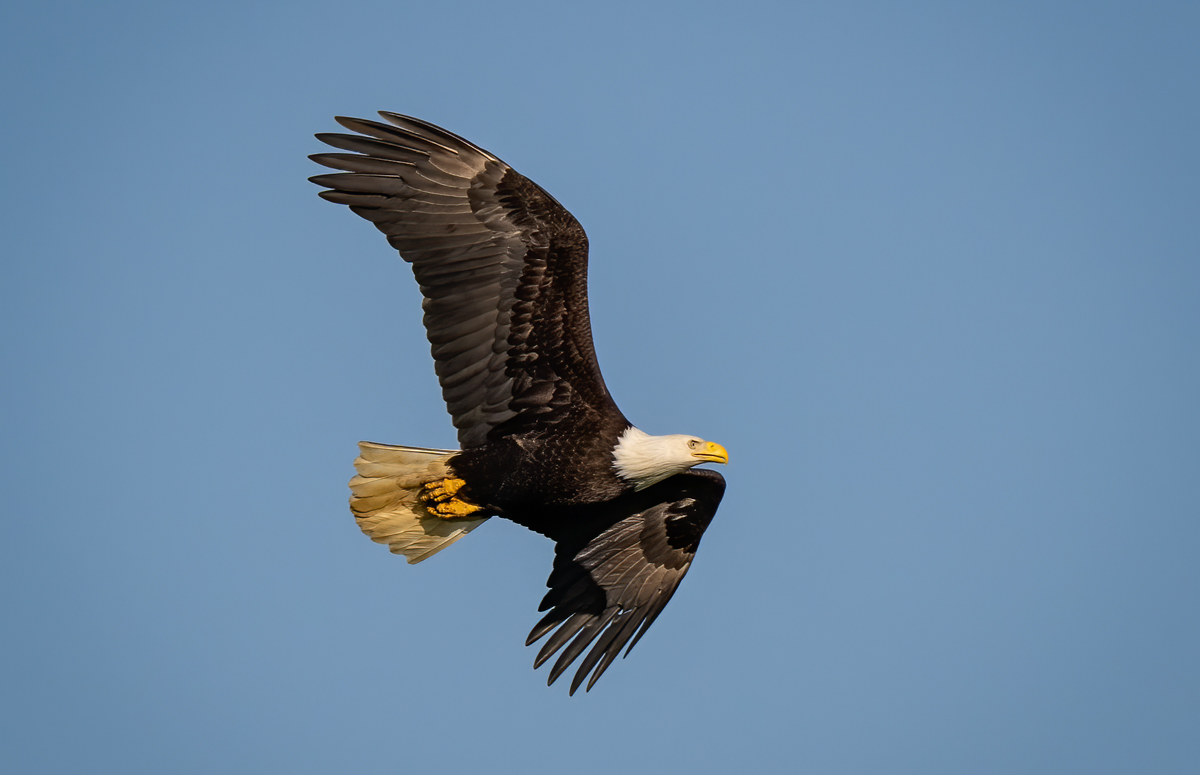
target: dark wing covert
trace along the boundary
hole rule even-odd
[[[606,514],[582,522],[578,533],[557,538],[555,565],[547,583],[550,589],[538,610],[550,612],[533,628],[527,640],[527,646],[554,631],[535,658],[536,669],[566,645],[551,670],[548,683],[552,684],[588,646],[595,642],[579,667],[569,690],[572,695],[591,673],[586,687],[589,691],[628,642],[627,655],[661,612],[687,572],[703,534],[715,514],[726,485],[720,473],[705,469],[695,469],[672,476],[645,490],[624,496],[605,505]]]
[[[374,224],[412,267],[424,297],[424,320],[444,398],[463,448],[484,444],[490,431],[508,420],[555,410],[617,412],[599,371],[592,342],[586,290],[587,238],[582,226],[553,197],[492,154],[443,129],[415,118],[380,112],[390,125],[368,120],[338,117],[339,124],[359,134],[317,134],[318,140],[349,153],[313,154],[313,161],[345,172],[315,176],[310,180],[331,190],[319,192],[324,199],[345,205]]]

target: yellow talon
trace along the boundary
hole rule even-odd
[[[482,510],[481,506],[475,505],[455,496],[462,487],[466,484],[464,480],[450,478],[427,483],[423,487],[422,498],[428,511],[441,518],[454,518],[463,517]]]
[[[427,508],[437,516],[445,519],[464,517],[479,511],[483,508],[459,499],[453,499],[448,501],[437,503]]]
[[[453,499],[456,493],[465,485],[465,481],[461,479],[448,479],[450,478],[427,483],[423,486],[425,500],[440,503]]]

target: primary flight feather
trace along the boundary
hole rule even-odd
[[[344,205],[374,224],[412,267],[423,294],[424,321],[442,391],[462,449],[438,450],[361,442],[350,506],[365,534],[416,563],[445,548],[493,515],[506,518],[554,539],[557,553],[540,611],[549,611],[530,633],[528,644],[550,635],[536,658],[535,668],[558,654],[550,673],[550,684],[586,651],[571,683],[572,695],[585,680],[589,689],[624,648],[627,654],[673,596],[724,493],[721,474],[692,466],[729,459],[721,445],[688,435],[650,436],[627,422],[604,384],[593,348],[586,288],[588,241],[578,221],[549,194],[490,153],[448,131],[415,118],[381,112],[387,123],[339,117],[337,123],[357,134],[317,134],[318,139],[346,153],[317,153],[312,160],[341,172],[313,177],[323,198]]]

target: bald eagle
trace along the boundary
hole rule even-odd
[[[527,646],[549,635],[535,659],[535,669],[559,653],[548,677],[550,685],[587,649],[569,689],[572,695],[586,679],[588,691],[623,649],[627,655],[674,594],[724,493],[722,475],[694,465],[729,460],[723,446],[691,435],[651,436],[631,424],[617,407],[602,378],[593,347],[586,289],[588,242],[582,226],[551,195],[492,154],[446,130],[414,118],[381,111],[387,123],[339,117],[337,123],[357,134],[321,133],[316,138],[343,152],[312,155],[315,162],[344,172],[314,176],[324,199],[344,205],[376,226],[412,268],[423,295],[424,322],[443,396],[458,434],[459,451],[360,443],[350,507],[365,534],[416,564],[444,548],[492,516],[504,517],[553,539],[557,550],[540,611],[548,611],[528,635]]]

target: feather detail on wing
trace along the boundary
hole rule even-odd
[[[586,295],[587,237],[576,219],[549,194],[490,153],[439,127],[410,117],[380,113],[390,124],[340,117],[337,122],[358,134],[318,134],[320,140],[347,153],[328,153],[311,156],[317,163],[346,172],[313,176],[312,181],[328,188],[321,197],[347,206],[380,229],[413,269],[424,296],[425,325],[443,394],[463,448],[484,444],[492,430],[511,420],[552,411],[620,415],[608,393],[595,360]]]
[[[606,515],[599,515],[574,535],[559,538],[553,572],[548,581],[549,591],[538,610],[550,612],[533,628],[527,640],[527,646],[552,632],[534,662],[538,667],[562,650],[551,670],[548,683],[552,683],[590,646],[571,683],[572,695],[587,678],[588,691],[625,647],[627,654],[664,609],[687,572],[703,534],[714,515],[724,492],[724,478],[711,470],[697,469],[675,475],[642,491],[626,495],[605,506]]]

